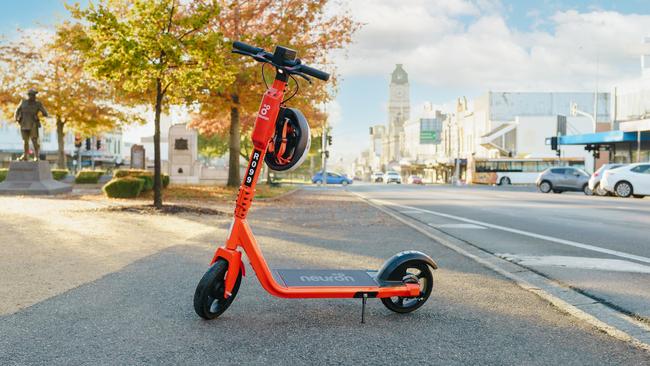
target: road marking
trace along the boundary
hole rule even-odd
[[[420,214],[424,213],[419,211],[413,210],[402,210],[404,211],[400,211],[400,213],[407,214]]]
[[[440,228],[461,229],[485,229],[487,228],[482,226],[471,224],[441,224],[429,223],[428,225],[433,227]]]
[[[503,254],[495,253],[495,255],[512,262],[525,266],[539,266],[558,267],[616,272],[625,272],[650,274],[650,267],[633,262],[617,259],[585,257],[561,256],[534,256],[510,254]]]
[[[368,199],[371,201],[383,205],[399,207],[403,209],[415,210],[446,218],[486,227],[508,232],[521,235],[565,245],[611,255],[623,258],[630,259],[645,263],[650,263],[650,258],[627,253],[573,241],[516,229],[471,219],[415,207],[393,203],[388,201],[376,199]]]
[[[485,253],[476,247],[467,244],[442,232],[435,234],[427,230],[418,222],[413,222],[414,218],[404,215],[400,215],[393,210],[389,209],[358,193],[352,192],[365,202],[442,245],[458,253],[479,263],[511,280],[521,288],[536,295],[552,304],[562,311],[593,326],[607,334],[617,339],[629,342],[642,349],[650,352],[650,326],[628,315],[599,302],[592,298],[561,285],[550,279],[530,271],[512,271],[504,268],[498,261],[508,262],[493,255],[485,257]]]

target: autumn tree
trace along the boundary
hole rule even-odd
[[[216,26],[219,31],[231,41],[237,40],[246,42],[273,52],[274,45],[283,45],[297,50],[299,57],[308,63],[334,72],[333,66],[329,64],[331,50],[342,48],[351,41],[351,35],[359,27],[346,12],[336,12],[332,9],[326,10],[328,0],[305,1],[299,0],[219,0],[222,11]],[[227,54],[227,63],[229,71],[234,75],[233,81],[224,89],[212,89],[201,97],[200,111],[194,116],[192,125],[198,128],[201,133],[209,136],[215,134],[228,135],[229,153],[229,163],[228,186],[236,186],[240,184],[239,167],[240,156],[245,156],[241,150],[242,133],[250,130],[265,87],[260,78],[260,65],[235,54]],[[316,82],[310,85],[303,81],[298,81],[301,92],[292,101],[292,106],[299,107],[315,128],[322,125],[325,120],[324,114],[318,110],[318,105],[328,101],[336,84],[336,76],[327,83]],[[267,67],[268,77],[273,77],[273,68]],[[296,81],[291,81],[288,88],[292,89],[296,87]]]
[[[48,32],[38,32],[30,34],[20,32],[15,40],[2,45],[0,49],[0,63],[3,70],[0,86],[0,101],[5,117],[13,119],[13,112],[28,88],[34,88],[40,91],[39,97],[54,120],[57,134],[58,150],[58,165],[61,169],[66,166],[65,157],[65,129],[72,130],[88,135],[115,128],[118,124],[129,118],[127,114],[119,110],[108,100],[110,92],[106,85],[91,79],[83,69],[83,63],[80,56],[66,41],[66,26],[61,26],[56,35]]]
[[[160,209],[162,205],[161,183],[160,128],[161,113],[173,104],[192,103],[198,95],[206,90],[220,90],[220,85],[230,81],[230,75],[223,66],[222,43],[222,36],[216,29],[219,12],[217,1],[205,0],[184,1],[178,0],[100,0],[95,4],[91,2],[87,8],[76,5],[68,7],[74,18],[78,20],[83,29],[75,34],[77,48],[83,52],[86,67],[95,77],[111,82],[120,93],[121,98],[135,104],[148,104],[154,108],[154,206]]]

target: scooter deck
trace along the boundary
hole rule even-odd
[[[375,287],[379,285],[375,278],[377,271],[353,270],[328,269],[320,270],[292,269],[278,269],[274,271],[286,287],[303,287],[307,286],[312,287]]]

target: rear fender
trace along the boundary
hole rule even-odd
[[[387,260],[378,272],[377,278],[379,282],[388,281],[401,281],[403,278],[392,278],[391,275],[398,267],[404,264],[423,262],[433,269],[437,269],[438,267],[431,257],[419,251],[410,250],[408,251],[403,251],[395,255]]]

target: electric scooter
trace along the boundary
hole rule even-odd
[[[418,251],[403,251],[393,256],[377,271],[360,270],[286,269],[270,269],[265,260],[246,219],[254,197],[257,180],[267,151],[274,149],[273,141],[285,141],[286,127],[280,127],[286,111],[293,110],[286,107],[283,100],[289,78],[300,77],[310,82],[312,77],[327,82],[329,74],[303,64],[294,50],[279,46],[271,53],[241,42],[234,42],[232,52],[250,57],[259,62],[272,65],[276,72],[274,82],[264,93],[252,134],[254,149],[249,160],[245,176],[239,190],[234,215],[226,244],[216,250],[209,268],[198,284],[194,296],[194,307],[197,314],[204,319],[214,319],[221,315],[233,302],[239,289],[242,278],[245,274],[241,249],[245,252],[262,287],[272,295],[283,298],[354,298],[362,300],[362,322],[364,322],[365,305],[368,298],[379,298],[388,309],[398,313],[409,313],[421,307],[431,295],[433,284],[432,270],[438,267],[429,256]],[[273,139],[282,133],[282,140]]]

